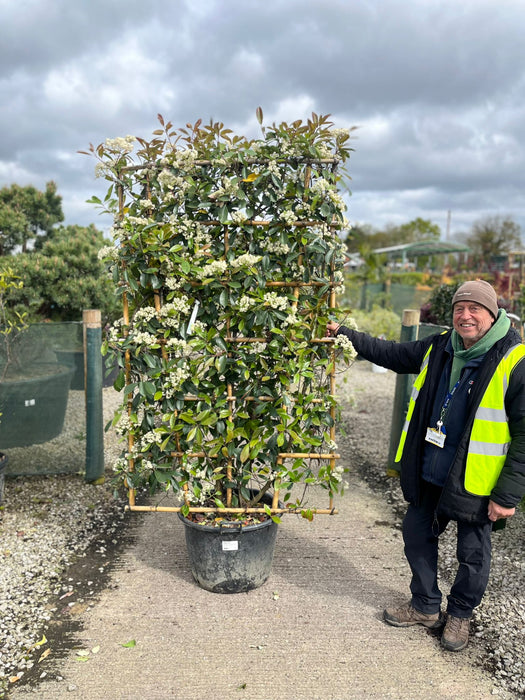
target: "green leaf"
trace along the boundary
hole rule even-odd
[[[126,643],[121,644],[122,647],[127,648],[134,648],[136,645],[136,640],[132,639]]]

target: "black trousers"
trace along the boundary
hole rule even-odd
[[[421,502],[419,506],[409,505],[403,524],[403,535],[406,555],[412,574],[410,589],[412,594],[412,606],[421,612],[431,614],[440,610],[442,595],[438,585],[437,573],[439,536],[447,527],[450,520],[436,517],[436,508],[442,489],[427,482],[423,482]],[[456,553],[458,565],[456,576],[448,597],[447,612],[456,617],[465,618],[470,617],[474,608],[480,603],[488,583],[491,557],[491,523],[480,524],[457,521],[457,544]]]

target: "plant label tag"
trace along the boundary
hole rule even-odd
[[[445,433],[444,433],[433,428],[427,428],[425,440],[430,443],[435,445],[443,449],[446,437]]]
[[[223,541],[222,544],[222,550],[225,551],[238,551],[238,547],[239,543],[238,541]]]

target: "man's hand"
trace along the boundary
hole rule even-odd
[[[335,322],[330,322],[327,324],[326,331],[326,335],[329,337],[335,337],[340,326],[341,325]]]
[[[515,514],[515,508],[505,508],[491,500],[489,500],[488,511],[488,516],[491,521],[495,522],[499,519],[511,517]]]

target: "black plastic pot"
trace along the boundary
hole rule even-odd
[[[38,376],[30,377],[0,382],[0,444],[0,448],[19,447],[42,443],[52,439],[62,432],[73,368],[58,365],[40,366]]]
[[[218,527],[211,527],[192,522],[179,513],[179,517],[185,528],[186,546],[193,578],[203,589],[216,593],[236,593],[249,591],[260,586],[268,579],[271,569],[278,526],[270,519],[246,527],[239,523],[225,523]]]
[[[3,501],[5,481],[5,474],[6,468],[8,464],[8,457],[4,453],[0,453],[0,505],[2,505]]]

